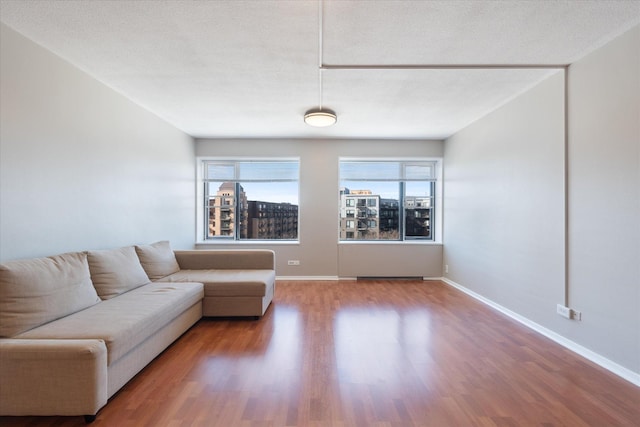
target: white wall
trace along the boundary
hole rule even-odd
[[[367,245],[358,246],[358,251],[348,251],[349,257],[339,257],[338,232],[338,191],[339,187],[338,166],[339,157],[442,157],[442,141],[339,140],[203,140],[196,140],[196,156],[245,157],[299,157],[301,164],[299,212],[300,222],[299,244],[267,244],[245,243],[233,245],[226,244],[198,245],[199,248],[255,247],[275,249],[277,262],[276,270],[279,277],[289,276],[300,277],[334,278],[345,275],[352,276],[355,271],[346,267],[357,260],[360,265],[366,265],[366,260],[371,260],[370,264],[375,265],[380,250],[368,250]],[[417,265],[423,265],[424,277],[441,277],[441,245],[422,245],[395,243],[383,245],[391,254],[401,251],[412,256],[390,258],[387,272],[417,271]],[[300,266],[287,266],[287,259],[300,260]]]
[[[194,144],[191,138],[54,55],[3,25],[1,29],[0,182],[0,260],[56,254],[60,252],[111,247],[169,239],[176,248],[193,248],[194,218]]]
[[[444,263],[449,265],[448,279],[547,329],[581,352],[634,382],[640,379],[640,31],[636,28],[570,66],[568,89],[569,121],[567,201],[568,230],[564,229],[563,79],[561,74],[555,75],[496,111],[465,129],[445,142],[445,210]],[[564,269],[567,262],[569,306],[582,312],[582,322],[568,320],[556,315],[556,304],[564,302]],[[568,258],[564,254],[565,231],[568,235]]]
[[[449,271],[446,277],[546,327],[555,327],[562,320],[555,315],[556,303],[562,303],[564,296],[564,140],[563,75],[559,72],[544,82],[445,141],[444,261]]]
[[[584,313],[580,324],[570,324],[566,334],[574,340],[640,375],[640,26],[629,32],[571,66],[569,85],[570,98],[569,184],[569,304]]]

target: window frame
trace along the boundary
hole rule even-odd
[[[300,157],[223,157],[207,156],[196,158],[196,168],[197,172],[196,187],[196,244],[206,244],[211,245],[220,244],[224,245],[229,244],[233,245],[252,244],[298,244],[301,236],[300,223],[300,181],[301,161]],[[237,165],[241,163],[248,163],[252,162],[261,163],[293,162],[297,163],[297,176],[295,180],[283,180],[279,179],[267,180],[244,180],[244,182],[295,182],[297,186],[297,237],[292,239],[261,239],[239,238],[237,225],[232,236],[217,236],[213,237],[208,235],[209,219],[207,198],[211,195],[208,191],[208,186],[212,179],[207,179],[207,165],[215,162],[234,164],[236,165],[234,174],[237,174]],[[242,186],[243,180],[234,175],[234,180],[236,192],[239,186]],[[238,222],[238,215],[234,215],[234,221]],[[237,196],[236,201],[233,206],[237,210]],[[264,200],[255,200],[259,202],[264,202]],[[217,182],[227,180],[221,179]]]
[[[339,205],[337,234],[338,244],[441,244],[443,228],[442,213],[443,187],[442,183],[443,169],[443,157],[420,157],[412,158],[380,157],[373,158],[369,157],[338,157],[338,171]],[[342,215],[341,210],[341,199],[345,181],[355,181],[351,179],[342,179],[342,166],[343,162],[389,162],[402,163],[403,167],[422,164],[426,162],[431,163],[434,168],[432,180],[418,180],[418,182],[431,182],[432,202],[430,222],[431,232],[431,237],[405,236],[406,230],[406,198],[414,197],[405,193],[406,183],[412,180],[385,180],[389,182],[397,182],[399,187],[398,192],[398,230],[399,238],[391,240],[383,239],[358,239],[342,238],[341,233]],[[381,211],[379,218],[379,226],[387,224],[394,219],[383,216]],[[362,179],[362,183],[378,181],[373,177],[372,179]]]

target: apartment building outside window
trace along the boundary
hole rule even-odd
[[[259,160],[200,159],[202,210],[201,220],[202,225],[201,230],[203,241],[273,240],[298,240],[298,200],[299,160]]]
[[[436,193],[437,161],[395,160],[354,160],[340,159],[340,191],[339,240],[344,241],[356,240],[371,241],[433,241],[435,236],[434,224]]]

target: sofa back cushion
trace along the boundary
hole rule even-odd
[[[67,253],[51,257],[11,261],[0,265],[0,337],[11,337],[27,330],[80,311],[101,301],[92,285],[86,253]]]
[[[129,246],[115,249],[94,251],[88,251],[88,262],[92,280],[97,293],[103,300],[112,298],[118,295],[151,282],[141,265],[133,246]]]
[[[180,269],[174,253],[168,241],[161,241],[148,245],[140,245],[135,247],[138,256],[141,264],[148,276],[153,281],[158,280],[175,273],[179,271]]]

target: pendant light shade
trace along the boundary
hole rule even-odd
[[[309,110],[305,113],[304,118],[305,123],[311,126],[318,127],[325,127],[330,126],[336,123],[337,117],[334,111],[327,109],[314,108]]]

